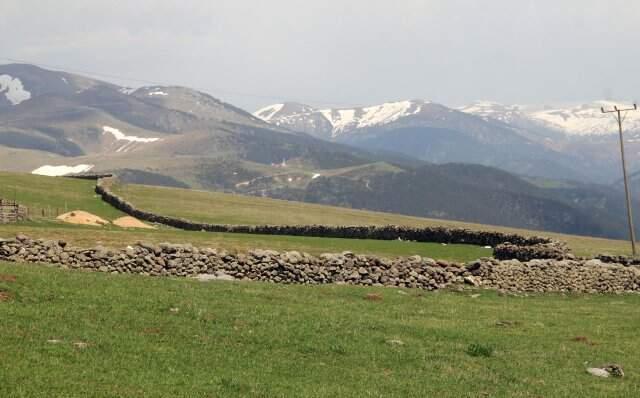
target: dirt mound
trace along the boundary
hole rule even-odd
[[[143,222],[134,217],[129,216],[125,216],[114,220],[113,219],[113,224],[124,228],[137,228],[152,229],[156,228]]]
[[[93,214],[80,210],[75,210],[70,212],[63,214],[57,217],[57,219],[68,223],[85,225],[102,226],[110,223],[109,222]]]

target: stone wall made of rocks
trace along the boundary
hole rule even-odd
[[[535,259],[553,259],[557,260],[570,259],[575,259],[575,257],[564,242],[553,241],[549,243],[540,243],[532,245],[518,245],[507,242],[497,245],[494,249],[493,255],[496,259],[501,260],[516,259],[522,261],[529,261]]]
[[[390,259],[346,253],[314,256],[294,251],[284,252],[257,250],[236,254],[221,250],[166,243],[158,245],[139,243],[121,250],[110,250],[100,246],[89,249],[74,248],[61,241],[34,240],[22,235],[9,240],[0,239],[0,260],[29,263],[50,263],[66,268],[112,273],[138,274],[154,276],[195,277],[199,279],[236,279],[291,284],[317,284],[340,283],[370,286],[389,286],[415,288],[430,290],[466,285],[515,292],[626,293],[640,291],[640,267],[617,264],[606,264],[597,259],[585,260],[533,260],[526,262],[515,260],[482,259],[466,264],[451,263],[418,256]]]
[[[569,250],[560,243],[548,238],[537,236],[527,237],[515,234],[508,234],[492,231],[477,231],[461,228],[429,227],[420,228],[404,226],[338,226],[316,225],[228,225],[200,223],[174,217],[160,215],[138,209],[134,205],[110,191],[109,186],[111,179],[101,179],[97,181],[96,190],[103,200],[118,209],[141,220],[165,225],[184,230],[198,231],[300,236],[340,238],[386,240],[399,240],[453,244],[460,243],[494,247],[506,243],[510,244],[509,249],[501,252],[503,257],[510,255],[518,259],[544,258],[552,252],[557,259],[559,250],[564,250],[564,255],[569,255]],[[521,246],[523,253],[518,253]]]

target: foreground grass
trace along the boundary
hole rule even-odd
[[[0,289],[6,298],[0,306],[0,397],[94,396],[259,397],[425,397],[543,397],[636,397],[640,393],[639,358],[640,296],[567,296],[501,297],[488,291],[473,299],[470,292],[459,293],[337,286],[288,286],[257,283],[204,283],[195,281],[66,271],[39,266],[0,263]],[[585,373],[586,363],[597,365],[612,360],[625,366],[625,379],[599,379]],[[366,294],[378,294],[382,300],[365,300]],[[573,341],[575,336],[585,336],[589,344]]]
[[[112,248],[122,248],[140,241],[155,243],[167,242],[176,243],[190,243],[196,246],[222,248],[231,251],[245,252],[251,249],[268,249],[280,251],[297,250],[317,255],[322,253],[350,251],[360,254],[366,254],[390,257],[418,255],[444,260],[464,262],[492,255],[493,250],[471,245],[443,245],[435,243],[325,238],[224,233],[211,233],[184,231],[166,228],[155,230],[140,230],[136,229],[126,230],[116,227],[94,227],[70,225],[59,222],[31,222],[14,225],[0,225],[0,237],[9,238],[22,234],[35,238],[52,239],[62,239],[77,247],[92,247],[98,244]]]
[[[480,230],[498,231],[528,235],[542,235],[565,241],[577,255],[586,256],[604,253],[619,254],[630,254],[629,242],[597,238],[485,225],[437,219],[431,219],[387,213],[358,210],[296,202],[221,193],[138,185],[128,185],[116,184],[112,190],[140,208],[160,214],[204,222],[227,224],[319,224],[342,225],[385,225],[392,224],[422,227],[431,226],[459,227]]]

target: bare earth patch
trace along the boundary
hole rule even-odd
[[[11,294],[7,292],[3,291],[0,291],[0,302],[7,302],[11,300],[12,298]]]
[[[75,210],[70,212],[63,214],[57,217],[58,220],[68,223],[84,225],[101,226],[109,224],[109,221],[105,220],[100,217],[85,211],[79,210]]]
[[[0,282],[14,282],[17,280],[16,276],[12,275],[8,275],[0,274]]]
[[[120,227],[125,228],[135,228],[150,229],[154,229],[156,228],[143,222],[134,217],[129,216],[126,216],[113,220],[113,224]]]

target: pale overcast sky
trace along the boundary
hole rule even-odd
[[[316,1],[286,0],[205,0],[51,1],[3,0],[0,9],[0,58],[13,58],[74,69],[196,87],[251,111],[262,105],[284,101],[298,101],[318,105],[371,104],[400,99],[429,99],[453,106],[483,98],[508,103],[550,103],[593,100],[605,97],[640,99],[640,2],[625,0],[467,0],[320,0]],[[130,80],[130,87],[141,84]]]

